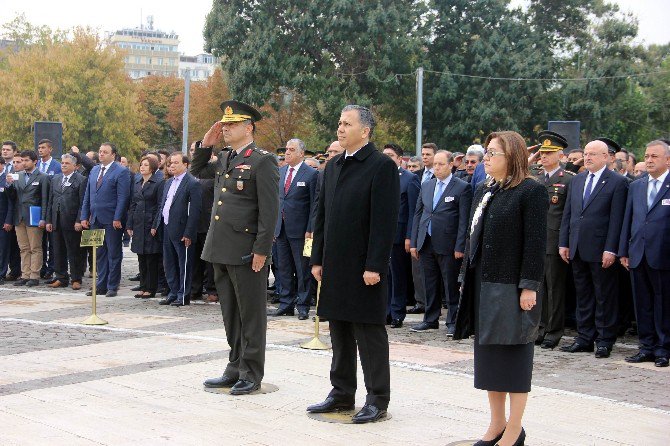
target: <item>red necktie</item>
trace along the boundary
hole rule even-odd
[[[98,188],[101,186],[104,176],[105,168],[107,167],[103,166],[101,169],[99,176],[96,183],[96,188]]]
[[[284,187],[284,193],[287,194],[291,184],[293,176],[293,172],[294,168],[292,166],[289,170],[289,173],[286,179]]]

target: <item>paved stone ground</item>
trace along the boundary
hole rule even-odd
[[[134,300],[127,277],[138,271],[136,261],[127,250],[119,297],[98,299],[98,314],[110,323],[102,328],[79,325],[91,312],[89,297],[65,288],[55,292],[44,287],[16,288],[9,283],[0,288],[0,441],[0,445],[49,444],[322,444],[386,444],[395,443],[444,444],[467,438],[476,438],[487,424],[485,393],[472,388],[472,341],[447,341],[445,328],[427,333],[411,333],[408,328],[421,317],[410,315],[403,328],[389,330],[392,366],[392,421],[368,426],[338,426],[306,419],[303,407],[323,398],[328,391],[329,352],[313,352],[298,347],[312,336],[313,323],[289,317],[270,318],[268,325],[268,355],[266,381],[280,386],[277,393],[236,398],[202,392],[202,378],[218,375],[228,353],[218,304],[199,304],[179,308],[158,306],[157,299]],[[592,354],[572,354],[536,349],[534,377],[526,424],[530,445],[665,445],[670,418],[670,368],[626,364],[622,358],[635,352],[636,339],[627,336],[617,344],[610,359],[596,360]],[[322,324],[323,341],[329,342],[327,324]]]

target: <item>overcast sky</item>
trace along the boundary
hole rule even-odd
[[[90,26],[103,32],[114,31],[118,29],[138,27],[142,23],[146,23],[147,15],[154,15],[154,28],[166,31],[174,31],[179,35],[180,41],[179,49],[183,54],[194,55],[203,51],[203,40],[202,33],[205,17],[211,8],[212,0],[191,0],[184,2],[176,2],[161,0],[116,0],[106,1],[84,0],[0,0],[0,23],[5,23],[11,20],[19,13],[24,13],[31,23],[48,25],[54,28],[70,28],[77,25]],[[631,11],[638,17],[640,26],[638,40],[645,43],[666,43],[670,41],[670,32],[666,26],[670,0],[615,0],[624,11]],[[513,0],[514,3],[523,4],[525,0]]]

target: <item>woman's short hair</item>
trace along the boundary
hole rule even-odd
[[[144,155],[140,160],[140,166],[142,162],[146,160],[150,166],[150,170],[154,173],[158,170],[159,163],[155,156],[148,156]]]
[[[521,135],[513,131],[500,131],[493,132],[487,136],[485,143],[486,148],[492,140],[497,138],[500,142],[502,148],[505,153],[505,157],[507,164],[507,168],[506,177],[511,179],[506,186],[507,189],[519,185],[522,181],[530,176],[528,161],[528,152],[525,141]]]

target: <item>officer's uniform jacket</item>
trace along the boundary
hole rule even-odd
[[[195,177],[203,179],[211,178],[215,179],[214,190],[214,197],[209,228],[202,255],[203,260],[213,263],[232,265],[240,265],[251,261],[251,254],[267,255],[270,262],[274,230],[278,213],[279,201],[277,186],[279,179],[279,172],[276,159],[273,154],[256,147],[253,142],[236,155],[230,148],[223,149],[218,155],[218,161],[210,162],[212,148],[201,147],[199,141],[191,166],[191,172]]]

